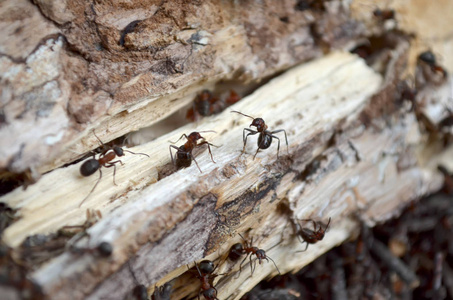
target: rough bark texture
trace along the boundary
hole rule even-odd
[[[17,290],[40,291],[47,298],[125,299],[139,282],[152,291],[154,286],[172,280],[174,300],[199,293],[199,281],[185,266],[206,257],[219,263],[215,284],[219,299],[237,299],[262,279],[277,273],[273,263],[258,265],[252,277],[248,264],[239,274],[239,264],[224,259],[231,245],[241,241],[238,232],[264,250],[274,260],[281,272],[295,272],[322,253],[353,235],[358,217],[371,225],[396,215],[407,202],[441,187],[442,178],[436,170],[437,164],[451,161],[450,136],[439,126],[448,114],[451,81],[444,79],[434,84],[428,75],[418,87],[418,98],[411,103],[401,98],[400,82],[413,59],[408,36],[400,32],[387,32],[388,28],[400,24],[405,30],[404,14],[386,22],[369,17],[374,7],[354,1],[351,12],[347,3],[335,1],[264,1],[259,5],[254,2],[207,1],[89,2],[77,1],[4,1],[0,6],[0,30],[4,39],[0,46],[2,137],[0,164],[5,174],[27,172],[36,179],[39,173],[53,169],[26,190],[18,188],[0,199],[15,211],[14,222],[2,232],[2,241],[10,248],[0,269],[8,273],[4,292],[18,297]],[[281,145],[278,159],[275,139],[269,149],[260,151],[255,160],[256,136],[249,137],[245,154],[241,155],[242,129],[250,125],[251,119],[228,111],[181,127],[130,150],[148,154],[150,158],[126,154],[117,168],[116,185],[112,185],[112,169],[103,168],[103,178],[88,199],[79,207],[98,179],[97,174],[83,179],[79,174],[80,162],[61,168],[55,168],[76,159],[98,145],[91,129],[105,142],[157,122],[188,104],[200,89],[222,85],[234,87],[249,95],[230,108],[264,119],[271,130],[285,129],[288,135],[288,149],[283,133],[277,133]],[[183,134],[212,129],[217,133],[202,133],[213,145],[214,164],[205,148],[195,149],[194,154],[202,172],[195,165],[176,171],[169,160],[168,145]],[[332,217],[332,224],[323,241],[309,247],[306,253],[294,253],[303,249],[294,233],[293,218],[325,221]],[[104,217],[95,224],[87,223],[89,238],[72,239],[56,232],[65,226],[85,223],[87,209],[99,210]],[[103,259],[94,251],[75,255],[66,244],[94,250],[103,240],[112,243],[113,255]],[[367,62],[355,55],[336,51],[360,45],[368,37],[374,50]],[[268,78],[292,66],[317,57],[314,61],[297,66],[267,82]],[[441,31],[438,36],[449,46],[449,41]],[[260,80],[265,83],[253,92]],[[5,219],[13,213],[4,210]],[[369,18],[360,17],[365,10]]]

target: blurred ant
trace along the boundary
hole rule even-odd
[[[253,135],[259,133],[257,144],[258,148],[253,158],[255,158],[260,149],[266,149],[270,147],[273,138],[276,138],[278,140],[277,157],[278,159],[280,144],[280,139],[274,135],[275,133],[284,132],[287,148],[288,155],[289,151],[286,131],[283,129],[272,131],[268,131],[265,122],[262,118],[255,118],[251,116],[242,113],[238,111],[232,111],[232,112],[240,114],[249,118],[253,119],[253,120],[249,127],[253,126],[257,128],[257,131],[246,128],[243,129],[243,139],[244,145],[242,153],[244,153],[248,136]],[[247,130],[249,132],[246,136],[245,134]]]
[[[70,245],[69,248],[70,251],[75,254],[92,253],[96,253],[103,257],[110,257],[113,252],[113,247],[110,243],[106,242],[102,242],[95,248],[79,248],[73,245]]]
[[[175,142],[170,142],[174,144],[178,142],[181,138],[185,137],[187,140],[187,142],[179,147],[172,145],[169,146],[170,153],[172,162],[178,169],[184,167],[190,167],[192,159],[196,164],[201,173],[202,173],[197,162],[192,154],[193,149],[201,146],[207,144],[211,159],[214,162],[210,146],[216,146],[206,141],[205,138],[200,135],[200,132],[191,132],[188,137],[185,133]],[[175,153],[176,158],[174,160],[171,148],[177,149],[176,155]],[[200,143],[196,142],[200,139],[204,139]],[[216,132],[214,131],[200,131],[203,132]]]
[[[211,285],[212,279],[216,277],[217,275],[213,273],[217,267],[212,261],[204,260],[197,264],[195,262],[195,266],[198,272],[197,278],[201,280],[201,285],[200,290],[198,294],[198,299],[200,299],[200,294],[202,294],[206,300],[218,300],[217,295],[217,289]],[[189,267],[188,268],[190,271]]]
[[[256,267],[256,259],[254,264],[252,267],[252,256],[255,255],[261,265],[262,260],[272,261],[278,272],[281,276],[281,274],[279,270],[273,259],[266,255],[265,250],[252,246],[253,242],[253,237],[249,245],[248,243],[241,234],[239,234],[244,241],[244,243],[238,243],[234,244],[231,248],[228,256],[231,260],[235,261],[236,260],[243,255],[246,254],[246,256],[240,264],[240,273],[242,270],[242,265],[249,256],[251,271],[252,276]]]
[[[436,57],[432,51],[425,51],[418,56],[416,76],[417,84],[423,86],[425,82],[430,82],[436,84],[443,84],[448,76],[447,72],[444,68],[437,64]]]
[[[208,90],[203,90],[196,98],[193,102],[192,107],[187,111],[186,118],[192,121],[198,120],[202,116],[208,116],[219,113],[228,106],[229,106],[237,102],[241,99],[238,94],[234,91],[230,89],[230,94],[225,100],[221,100],[217,97],[214,97],[212,93]]]
[[[159,287],[155,286],[155,289],[151,297],[151,300],[170,300],[171,293],[172,289],[172,285],[171,284],[167,282],[162,286]]]
[[[87,160],[81,165],[80,170],[81,175],[85,177],[89,176],[93,174],[98,170],[99,170],[100,175],[98,180],[89,193],[78,206],[80,207],[96,188],[102,177],[101,167],[109,168],[114,166],[113,178],[113,182],[116,186],[115,180],[116,168],[116,163],[121,163],[122,166],[123,164],[121,160],[111,161],[117,157],[124,156],[124,151],[136,155],[144,155],[149,157],[149,155],[142,153],[135,153],[129,150],[125,150],[118,146],[113,146],[113,147],[105,145],[93,131],[93,133],[101,145],[103,149],[98,159],[95,158],[95,153],[93,153],[93,158]]]
[[[323,229],[321,224],[323,223],[319,222],[315,222],[314,220],[310,219],[298,220],[301,221],[312,221],[314,229],[313,230],[306,228],[299,228],[301,227],[299,223],[298,222],[296,226],[297,228],[297,235],[302,244],[306,242],[306,247],[305,249],[301,251],[296,251],[299,252],[303,252],[307,250],[309,244],[314,244],[323,239],[326,232],[330,224],[331,220],[331,218],[329,218],[329,220],[325,228]]]
[[[395,11],[392,9],[384,9],[382,10],[378,8],[373,11],[373,15],[381,22],[393,19],[395,19]]]

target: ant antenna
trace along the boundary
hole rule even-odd
[[[206,132],[218,133],[216,131],[212,130],[208,130],[204,131],[199,131],[199,133],[208,133]]]
[[[101,145],[101,146],[105,146],[105,145],[96,134],[95,131],[95,129],[93,129],[93,133],[94,135],[97,139]]]
[[[271,257],[267,256],[266,257],[266,258],[271,260],[276,268],[279,274],[280,275],[281,275],[281,271],[280,273],[279,269],[274,261]]]
[[[329,226],[331,221],[331,217],[329,217],[329,220],[324,230],[325,232],[327,230]]]
[[[144,155],[148,157],[150,156],[144,153],[137,153],[127,150],[123,149],[124,152],[128,152],[135,155]]]
[[[247,115],[238,111],[233,111],[235,110],[231,111],[232,112],[237,113],[250,118],[252,119],[256,119],[254,117]]]

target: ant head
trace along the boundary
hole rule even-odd
[[[206,298],[204,299],[213,300],[217,299],[217,291],[212,287],[209,288],[203,291],[203,296]]]
[[[436,60],[435,56],[432,51],[426,51],[422,53],[421,53],[418,57],[419,60],[424,62],[428,64],[429,65],[434,65],[436,64]]]
[[[115,146],[114,145],[113,150],[117,156],[123,156],[124,154],[123,149],[121,147]]]
[[[132,292],[132,293],[136,298],[142,300],[142,299],[146,299],[148,298],[148,294],[146,286],[142,284],[135,286]]]
[[[213,96],[211,92],[212,91],[207,90],[203,90],[198,96],[199,101],[206,101],[210,100]]]
[[[196,141],[203,138],[200,134],[199,132],[193,132],[188,136],[188,140]]]
[[[254,126],[256,127],[258,132],[259,132],[263,131],[267,129],[267,127],[263,119],[261,118],[255,118],[250,125],[250,126]]]
[[[265,251],[262,249],[258,249],[255,253],[257,257],[260,261],[260,264],[262,259],[266,259],[267,257]]]
[[[214,263],[212,261],[206,260],[204,260],[199,263],[199,269],[202,274],[211,274],[215,269]]]
[[[99,251],[100,255],[104,257],[108,257],[112,254],[113,250],[113,248],[111,244],[107,242],[102,242],[98,245],[97,250]]]
[[[378,8],[373,11],[373,15],[376,17],[378,17],[382,16],[383,12],[381,9]]]

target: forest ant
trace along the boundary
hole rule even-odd
[[[436,58],[433,52],[431,51],[426,51],[422,53],[418,56],[418,58],[419,66],[422,67],[422,72],[424,77],[428,79],[429,81],[443,83],[446,78],[447,78],[448,74],[446,70],[444,68],[437,64]],[[435,77],[433,79],[433,75],[437,73],[439,73],[442,75],[440,79]],[[426,65],[431,72],[427,71],[424,67]]]
[[[124,151],[136,155],[144,155],[149,157],[149,155],[142,153],[135,153],[129,150],[125,150],[118,146],[113,146],[113,147],[105,145],[93,131],[93,133],[101,145],[102,149],[101,153],[98,159],[95,158],[95,154],[93,152],[93,158],[87,160],[81,165],[80,170],[81,175],[85,177],[89,176],[93,174],[98,170],[99,170],[100,175],[98,180],[89,193],[78,206],[80,207],[96,188],[102,177],[101,167],[109,168],[114,166],[113,178],[113,182],[116,186],[115,180],[116,168],[116,163],[121,163],[122,166],[123,164],[121,160],[111,161],[117,157],[124,156]]]
[[[185,137],[187,140],[187,142],[179,147],[172,145],[169,146],[170,153],[172,162],[178,169],[184,167],[190,167],[192,159],[196,164],[201,173],[202,172],[197,162],[192,154],[193,149],[201,146],[207,144],[211,159],[214,162],[210,146],[216,146],[206,141],[205,138],[200,135],[200,132],[191,132],[188,137],[185,133],[175,142],[170,142],[174,144],[178,142],[181,138]],[[171,148],[177,149],[175,160],[172,154]],[[200,139],[204,139],[200,143],[196,142]],[[203,132],[216,132],[214,131],[200,131]]]
[[[226,99],[222,100],[217,97],[213,96],[212,92],[208,90],[203,90],[196,98],[193,102],[192,107],[187,111],[186,118],[192,121],[198,120],[202,116],[208,116],[219,113],[228,106],[229,106],[237,102],[241,99],[239,95],[234,91],[230,89],[230,95]]]
[[[255,255],[258,260],[260,265],[263,259],[268,261],[271,260],[276,268],[279,274],[281,274],[278,268],[273,259],[266,255],[265,251],[256,247],[252,246],[253,242],[253,237],[249,245],[248,243],[241,234],[239,234],[244,241],[244,243],[238,243],[234,244],[231,248],[228,256],[231,260],[235,261],[236,260],[243,255],[246,254],[245,258],[244,258],[240,264],[240,273],[242,270],[242,265],[249,256],[251,271],[252,276],[256,267],[256,259],[254,266],[252,263],[252,256]]]
[[[232,112],[240,114],[249,118],[253,119],[253,120],[249,127],[253,126],[257,128],[257,131],[247,128],[243,128],[243,139],[244,145],[242,153],[244,153],[248,136],[253,135],[259,133],[257,144],[258,148],[253,158],[255,158],[260,149],[266,149],[270,147],[273,138],[276,138],[278,140],[277,157],[278,159],[280,144],[280,139],[276,136],[272,134],[276,134],[274,133],[284,132],[287,148],[288,155],[289,153],[287,135],[285,130],[281,129],[273,131],[268,131],[265,122],[262,118],[255,118],[251,116],[242,113],[238,111],[232,111]],[[245,134],[247,130],[249,132],[246,136]]]
[[[326,232],[330,224],[331,220],[331,218],[329,218],[329,220],[325,228],[323,229],[321,224],[323,223],[319,222],[315,222],[315,221],[311,219],[307,219],[301,220],[299,221],[312,221],[314,229],[313,230],[306,228],[300,228],[299,224],[295,225],[297,226],[297,235],[302,244],[305,243],[307,244],[305,249],[301,251],[296,251],[299,252],[303,252],[307,250],[309,244],[314,244],[323,239]]]
[[[198,272],[197,278],[201,280],[201,285],[200,290],[198,294],[198,299],[200,299],[200,294],[202,294],[206,300],[218,300],[217,295],[217,291],[215,287],[211,285],[212,279],[216,277],[217,275],[213,273],[217,267],[212,261],[207,260],[203,260],[197,265],[195,262],[195,266]]]
[[[383,21],[392,20],[390,19],[395,19],[395,11],[392,9],[380,9],[378,8],[373,11],[373,15],[382,22]]]
[[[73,253],[75,254],[90,253],[96,253],[103,257],[110,257],[113,251],[113,247],[110,243],[106,242],[102,242],[95,248],[79,248],[73,245],[69,246],[69,250]]]

